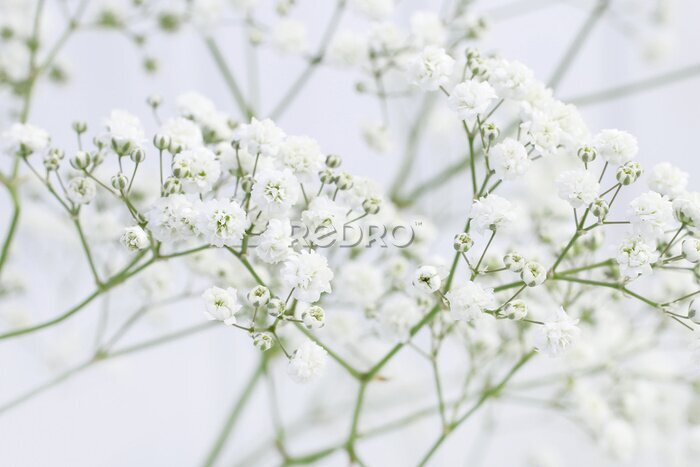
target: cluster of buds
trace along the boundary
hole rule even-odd
[[[626,186],[634,183],[642,176],[643,170],[640,164],[636,162],[629,162],[617,169],[616,178],[619,183]]]

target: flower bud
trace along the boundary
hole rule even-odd
[[[320,170],[319,175],[320,181],[325,184],[329,184],[334,182],[336,176],[334,172],[330,169],[325,169],[321,171]]]
[[[629,185],[635,182],[642,174],[643,170],[640,164],[636,162],[629,162],[617,169],[616,178],[619,183],[623,185]]]
[[[104,153],[100,151],[93,153],[91,157],[92,159],[92,165],[96,167],[100,165],[104,162]]]
[[[517,299],[508,303],[504,308],[504,313],[509,319],[516,320],[522,320],[527,316],[528,312],[528,308],[524,301]]]
[[[144,161],[146,157],[146,154],[144,150],[140,148],[135,148],[130,154],[130,158],[134,163],[138,164]]]
[[[176,194],[181,192],[182,186],[180,180],[174,177],[170,177],[165,180],[163,189],[165,194]]]
[[[525,258],[517,252],[509,252],[503,257],[503,262],[506,268],[511,271],[518,273],[522,271],[526,263]]]
[[[191,176],[191,171],[188,163],[182,161],[176,160],[173,164],[172,168],[172,172],[174,176],[181,179],[183,178],[187,178]]]
[[[341,190],[349,190],[353,185],[353,179],[352,175],[346,172],[339,173],[335,182],[337,187]]]
[[[591,212],[594,216],[598,218],[598,220],[602,222],[608,214],[610,208],[608,203],[602,198],[598,198],[593,201],[590,207]]]
[[[368,198],[363,201],[362,206],[365,212],[366,213],[372,215],[376,214],[380,211],[381,205],[381,200],[377,198],[371,197],[373,198]]]
[[[271,294],[268,288],[261,285],[259,285],[251,289],[247,296],[248,301],[255,307],[263,306],[268,304],[271,298]]]
[[[529,287],[533,287],[537,286],[541,284],[546,280],[547,274],[545,267],[540,264],[536,262],[531,261],[526,263],[521,272],[521,278],[525,284]]]
[[[684,259],[692,263],[696,263],[700,262],[700,240],[693,238],[688,238],[683,241],[682,246],[682,252]]]
[[[131,141],[125,141],[120,144],[119,141],[112,137],[111,142],[111,147],[116,154],[120,156],[125,155],[132,150],[132,145]]]
[[[325,163],[327,167],[332,169],[337,168],[341,165],[342,161],[342,158],[337,155],[331,154],[326,157],[326,159]]]
[[[464,232],[455,235],[453,243],[453,247],[456,252],[464,253],[470,250],[474,244],[474,242],[469,234]]]
[[[128,182],[128,179],[123,173],[119,172],[119,173],[112,177],[111,180],[111,184],[115,189],[120,191],[124,190],[127,186]]]
[[[586,146],[582,146],[578,151],[577,155],[581,161],[585,164],[591,163],[595,160],[597,156],[597,152],[594,147]]]
[[[325,311],[320,306],[314,305],[307,309],[302,313],[301,318],[305,326],[309,329],[318,329],[324,326],[325,322]]]
[[[240,183],[242,190],[246,193],[250,193],[252,190],[254,184],[254,180],[251,175],[247,175],[243,177],[242,176]]]
[[[99,150],[102,150],[105,146],[105,145],[101,139],[99,137],[95,136],[92,141],[93,141],[93,145]]]
[[[168,147],[168,151],[173,155],[177,155],[185,149],[183,145],[174,141],[172,139]]]
[[[149,106],[155,109],[159,107],[162,103],[163,100],[161,96],[157,94],[153,94],[149,96],[148,95],[147,101],[146,101]]]
[[[269,350],[272,346],[274,342],[272,334],[268,332],[259,332],[252,334],[253,342],[254,346],[263,352]]]
[[[149,246],[148,234],[139,226],[134,226],[132,227],[127,227],[120,238],[120,241],[128,250],[133,251],[143,250]]]
[[[171,139],[168,135],[160,134],[156,134],[153,139],[153,143],[156,148],[162,151],[163,150],[167,149],[171,144]]]
[[[281,316],[285,313],[285,309],[286,309],[284,301],[278,298],[271,298],[267,305],[267,310],[269,315],[275,318]]]
[[[700,324],[700,313],[698,313],[700,310],[700,303],[695,299],[689,303],[688,307],[687,316],[692,322],[696,324]]]
[[[76,121],[72,123],[72,128],[76,133],[80,134],[84,133],[87,129],[87,124],[84,122],[78,121]]]
[[[70,160],[71,166],[77,170],[84,170],[90,165],[91,161],[91,156],[88,152],[84,151],[78,151]]]
[[[47,153],[44,158],[43,163],[47,171],[51,171],[56,170],[59,168],[61,160],[64,158],[64,153],[62,150],[54,148]]]
[[[432,293],[438,290],[441,285],[441,279],[435,267],[431,266],[421,266],[416,271],[414,275],[413,284],[417,289],[426,293]]]
[[[490,142],[492,142],[498,138],[500,134],[500,129],[493,123],[488,123],[482,126],[482,130],[484,138],[485,139]]]

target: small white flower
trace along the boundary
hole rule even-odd
[[[148,227],[156,240],[167,243],[194,236],[196,231],[195,226],[197,215],[192,201],[187,195],[177,194],[166,197],[159,198],[151,209],[146,212],[146,217],[148,221]]]
[[[435,292],[440,288],[442,281],[435,267],[426,265],[418,268],[414,274],[413,285],[420,291],[426,293],[431,293]]]
[[[68,197],[71,201],[77,204],[89,204],[95,197],[97,192],[95,182],[89,178],[83,177],[75,177],[69,181],[66,189]]]
[[[149,246],[149,241],[148,236],[144,230],[139,226],[126,227],[120,239],[120,241],[125,247],[131,251],[143,250]]]
[[[393,341],[404,343],[409,341],[411,337],[411,330],[420,320],[422,316],[417,306],[416,301],[404,295],[398,294],[393,294],[383,301],[378,313],[377,318],[381,334]]]
[[[547,276],[547,271],[545,267],[539,263],[532,261],[525,264],[521,272],[521,278],[525,284],[529,287],[535,287],[542,284],[546,280]]]
[[[463,321],[470,322],[479,320],[485,317],[484,311],[496,308],[497,306],[492,290],[485,290],[479,284],[470,281],[463,286],[452,290],[447,293],[446,297],[450,304],[450,311],[453,318],[458,321]]]
[[[521,300],[517,299],[513,300],[506,305],[503,310],[504,314],[510,319],[515,320],[522,320],[527,316],[528,312],[528,308],[525,302]]]
[[[239,245],[242,240],[247,224],[246,214],[242,207],[235,201],[213,199],[204,202],[197,208],[198,214],[196,226],[200,234],[204,236],[204,240],[211,245],[218,247]]]
[[[442,45],[445,41],[447,33],[442,21],[436,13],[431,11],[416,11],[411,15],[410,22],[411,32],[415,41],[419,46],[436,45]]]
[[[49,134],[44,130],[29,124],[14,123],[8,130],[3,132],[0,138],[3,148],[7,154],[14,155],[20,153],[24,155],[28,155],[32,153],[37,153],[45,151],[48,147],[50,142]]]
[[[674,215],[677,220],[683,224],[685,224],[688,229],[696,235],[700,231],[700,193],[696,192],[689,192],[680,195],[674,199],[672,206],[674,211]]]
[[[277,23],[274,29],[274,42],[276,47],[283,52],[288,53],[299,54],[305,52],[309,46],[307,32],[305,25],[299,21],[291,19],[283,19]]]
[[[327,54],[327,58],[330,63],[336,66],[356,67],[366,62],[368,57],[368,46],[367,39],[363,34],[353,31],[341,31],[335,35],[328,48]]]
[[[217,287],[211,287],[204,292],[202,296],[206,307],[206,315],[209,320],[216,320],[221,321],[228,326],[236,324],[236,315],[242,307],[238,300],[236,289],[229,287],[225,289]]]
[[[317,245],[327,246],[332,244],[336,240],[338,233],[342,231],[347,209],[329,198],[325,196],[320,196],[313,199],[306,210],[302,212],[301,219],[308,229],[308,241]]]
[[[394,0],[352,0],[352,6],[354,10],[374,20],[380,20],[388,18],[393,13],[394,7]]]
[[[269,119],[259,120],[252,118],[251,123],[241,125],[236,133],[241,146],[252,155],[257,156],[258,154],[269,157],[275,157],[279,152],[285,137],[285,133],[275,125],[273,121]]]
[[[473,202],[470,216],[475,224],[475,228],[480,232],[484,232],[488,230],[496,230],[507,226],[515,220],[515,214],[512,204],[507,200],[497,195],[492,194],[488,196],[479,199]]]
[[[688,184],[688,174],[680,169],[666,162],[655,165],[650,173],[648,182],[649,188],[672,199],[681,194],[685,191]]]
[[[623,462],[629,462],[633,457],[637,450],[637,446],[636,437],[633,429],[628,422],[621,419],[613,419],[604,426],[600,438],[603,449],[607,452],[610,457],[616,461]]]
[[[184,191],[190,193],[203,193],[211,190],[214,184],[219,178],[221,174],[221,169],[220,164],[214,153],[208,149],[203,147],[188,149],[177,154],[173,159],[173,171],[176,175],[181,172],[180,178]]]
[[[688,238],[683,241],[682,246],[682,251],[684,258],[688,261],[692,263],[696,263],[700,262],[700,240],[693,238]]]
[[[317,344],[310,340],[306,340],[300,347],[296,349],[289,362],[288,369],[288,374],[294,382],[301,383],[308,383],[316,379],[322,374],[325,369],[327,361],[327,352]]]
[[[123,110],[113,110],[105,122],[107,133],[104,137],[105,143],[110,145],[117,153],[124,153],[141,145],[146,137],[140,121],[137,117]]]
[[[582,170],[565,171],[557,177],[556,184],[559,197],[568,202],[572,207],[577,208],[591,204],[598,196],[600,190],[600,186],[598,182],[590,172]]]
[[[334,275],[328,266],[326,258],[314,251],[305,251],[291,255],[284,264],[282,271],[282,279],[284,283],[288,288],[293,289],[292,296],[298,300],[310,303],[318,302],[322,293],[331,293],[331,281]]]
[[[490,59],[485,62],[488,72],[488,80],[495,90],[499,97],[511,99],[521,99],[525,97],[535,81],[533,73],[528,67],[521,63],[516,61],[509,61],[502,59]]]
[[[322,328],[325,324],[326,317],[324,309],[321,307],[316,305],[312,305],[305,310],[301,313],[301,318],[305,326],[309,329],[318,329]]]
[[[264,306],[268,304],[271,298],[271,294],[270,290],[266,286],[259,285],[250,290],[251,291],[247,294],[247,298],[251,305],[255,307]]]
[[[459,84],[452,89],[448,102],[450,106],[458,115],[461,120],[472,121],[477,115],[486,111],[491,103],[497,98],[496,94],[492,86],[487,81],[468,80]]]
[[[494,146],[489,153],[489,160],[492,168],[500,179],[511,180],[525,173],[531,165],[527,150],[523,144],[512,138],[506,138],[500,143]]]
[[[658,259],[658,254],[654,246],[647,243],[642,237],[637,235],[629,237],[622,242],[618,249],[616,260],[620,267],[620,271],[627,280],[632,280],[641,275],[651,273],[652,269],[651,265]]]
[[[170,139],[170,151],[191,149],[199,147],[203,145],[203,137],[202,132],[199,126],[191,120],[180,117],[179,118],[171,119],[165,122],[159,129],[158,134],[162,135]]]
[[[256,206],[264,212],[267,216],[274,217],[285,216],[291,208],[298,201],[300,191],[299,182],[289,169],[281,170],[270,170],[259,172],[256,176],[251,195],[251,199]]]
[[[624,131],[613,129],[603,130],[594,137],[593,141],[593,145],[597,151],[598,155],[611,164],[621,165],[633,159],[638,154],[638,144],[636,138],[632,135]]]
[[[362,135],[365,142],[369,147],[378,153],[385,154],[389,152],[393,147],[391,136],[387,127],[382,123],[375,123],[373,124],[366,124],[362,126]]]
[[[639,196],[630,203],[630,213],[631,219],[635,232],[653,239],[661,237],[666,229],[673,221],[673,210],[672,203],[665,197],[656,192],[650,191]]]
[[[455,61],[442,48],[429,46],[424,49],[408,63],[408,73],[413,83],[426,91],[434,91],[447,84],[453,72]]]
[[[559,356],[578,340],[580,334],[580,330],[578,326],[579,319],[574,320],[569,317],[563,308],[558,309],[554,320],[546,322],[542,327],[543,346],[539,349],[552,358]]]
[[[290,169],[302,182],[308,182],[316,180],[319,171],[323,169],[325,159],[318,144],[314,139],[304,136],[289,136],[282,145],[279,152],[279,156],[284,165]]]
[[[271,219],[268,223],[265,231],[258,237],[258,241],[254,250],[257,256],[264,262],[270,264],[276,264],[287,259],[291,252],[292,240],[292,229],[289,220]]]

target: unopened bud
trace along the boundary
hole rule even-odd
[[[115,189],[120,191],[124,190],[127,186],[128,182],[128,178],[122,173],[120,172],[111,178],[111,184]]]
[[[457,252],[464,253],[470,250],[474,244],[473,240],[469,234],[464,232],[457,234],[454,238],[453,247]]]
[[[342,158],[337,155],[331,154],[326,157],[326,166],[332,169],[336,168],[340,166],[342,162]]]
[[[91,161],[91,157],[89,153],[85,151],[79,151],[70,159],[70,163],[72,167],[78,170],[84,170],[90,165]]]

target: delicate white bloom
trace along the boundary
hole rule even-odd
[[[384,293],[386,289],[385,276],[379,268],[371,264],[355,261],[345,263],[340,271],[338,279],[335,288],[341,300],[348,303],[363,306],[367,306],[372,305],[378,301]]]
[[[318,302],[322,293],[331,293],[331,287],[330,283],[334,276],[328,265],[326,258],[314,251],[309,251],[305,250],[299,253],[291,255],[284,264],[281,274],[284,283],[288,288],[294,289],[292,296],[298,300],[310,303]]]
[[[223,15],[226,6],[223,0],[198,0],[190,2],[191,8],[190,14],[191,14],[193,23],[200,29],[205,30],[217,26]]]
[[[532,71],[528,67],[521,63],[516,61],[509,61],[501,59],[489,59],[485,63],[489,73],[488,80],[495,90],[499,97],[513,99],[521,99],[525,97],[534,82],[534,76]]]
[[[603,449],[607,452],[610,457],[616,461],[623,462],[627,462],[632,459],[636,451],[636,437],[633,429],[628,422],[621,419],[613,419],[604,426],[600,438]]]
[[[529,287],[534,287],[542,284],[546,280],[547,276],[547,271],[545,267],[539,263],[532,261],[525,264],[521,272],[521,278],[525,284]]]
[[[66,188],[68,198],[73,202],[77,204],[88,204],[95,198],[97,191],[95,182],[91,179],[86,177],[75,177],[69,181]]]
[[[254,204],[268,216],[273,217],[284,216],[298,200],[300,191],[299,182],[289,169],[282,170],[270,170],[258,172],[251,194],[251,198]]]
[[[176,105],[178,113],[183,117],[198,121],[206,119],[209,114],[216,112],[216,107],[210,99],[197,92],[192,91],[179,95],[176,100]]]
[[[160,128],[158,133],[171,139],[170,150],[181,150],[197,148],[203,145],[203,136],[200,127],[195,123],[188,119],[180,117],[166,121]]]
[[[307,340],[296,349],[289,362],[288,369],[288,373],[292,380],[297,383],[309,383],[316,379],[322,374],[325,369],[327,361],[327,353],[324,349],[311,340]]]
[[[562,131],[558,122],[549,116],[538,112],[534,115],[532,119],[521,125],[523,131],[525,131],[528,142],[532,144],[537,152],[545,157],[553,155],[557,153],[561,141]]]
[[[491,310],[497,308],[496,300],[491,289],[483,289],[479,284],[470,281],[458,288],[449,291],[445,296],[449,302],[450,310],[453,320],[470,322],[479,320],[485,317],[484,311]]]
[[[332,64],[337,66],[356,67],[366,62],[368,57],[368,44],[366,36],[360,33],[352,31],[340,31],[333,38],[328,48],[327,55],[327,60]]]
[[[650,173],[648,182],[649,188],[672,199],[685,192],[688,182],[688,174],[680,169],[666,162],[655,165]]]
[[[266,287],[262,285],[258,285],[251,289],[247,295],[247,298],[251,305],[255,307],[264,306],[268,304],[271,298],[271,294],[270,290]]]
[[[437,14],[430,11],[417,11],[412,14],[410,20],[411,33],[418,46],[435,45],[442,45],[445,41],[447,34],[445,27]]]
[[[282,144],[286,135],[282,130],[275,125],[273,121],[269,119],[259,120],[252,118],[251,123],[241,125],[236,133],[241,146],[252,155],[262,155],[270,157],[275,157],[279,152]]]
[[[478,199],[472,204],[470,216],[474,223],[475,227],[479,232],[483,232],[487,230],[496,230],[507,226],[514,221],[515,217],[514,209],[511,203],[507,200],[495,194],[490,194],[489,196]]]
[[[208,149],[203,147],[188,149],[177,154],[173,159],[173,173],[181,180],[184,191],[190,193],[204,193],[210,191],[221,175],[221,169],[220,164],[214,153]]]
[[[276,264],[287,259],[291,252],[292,238],[292,229],[289,220],[270,219],[265,230],[259,237],[254,250],[257,256],[264,262],[270,264]]]
[[[14,123],[9,129],[3,132],[0,138],[3,148],[7,154],[14,155],[20,153],[24,155],[28,155],[32,153],[37,153],[45,151],[48,147],[50,142],[49,134],[45,130],[29,124]]]
[[[367,145],[372,149],[381,154],[388,153],[392,148],[392,140],[388,128],[382,123],[376,123],[372,124],[366,124],[362,126],[362,135]]]
[[[684,258],[688,261],[692,263],[696,263],[700,262],[700,240],[693,238],[688,238],[683,241],[682,246],[682,251]]]
[[[151,209],[146,212],[146,217],[148,221],[148,227],[156,240],[167,243],[179,240],[195,235],[196,230],[195,226],[197,214],[194,209],[192,201],[188,196],[180,194],[177,194],[166,197],[159,198]]]
[[[345,218],[345,213],[347,209],[325,196],[320,196],[313,199],[306,210],[302,212],[301,218],[308,229],[309,239],[312,243],[319,245],[328,246],[336,239],[338,232],[342,231]]]
[[[652,191],[641,194],[630,203],[630,214],[632,224],[636,233],[653,238],[661,237],[666,229],[673,221],[673,210],[672,203],[664,196]]]
[[[237,323],[236,314],[241,310],[242,306],[239,302],[236,289],[229,287],[225,289],[217,287],[211,287],[204,292],[202,296],[205,303],[206,309],[205,314],[209,320],[218,320],[229,326]]]
[[[305,52],[308,48],[308,43],[307,30],[304,24],[299,21],[291,19],[283,19],[277,23],[274,29],[274,42],[276,47],[283,52],[288,53],[299,54]]]
[[[539,349],[550,357],[555,357],[559,356],[578,340],[580,333],[578,325],[579,320],[570,318],[563,308],[558,309],[554,320],[546,322],[541,326],[542,330],[542,345]]]
[[[632,135],[624,131],[613,129],[606,129],[598,133],[593,140],[593,145],[602,159],[612,164],[621,165],[633,159],[638,154],[638,144],[636,138]]]
[[[321,306],[313,305],[304,310],[301,314],[301,319],[306,327],[309,329],[320,329],[325,325],[326,317],[324,309]]]
[[[700,192],[690,192],[679,195],[672,203],[675,218],[695,234],[700,232]]]
[[[121,244],[131,251],[135,251],[142,250],[148,247],[150,243],[149,242],[148,236],[144,230],[139,226],[126,227],[120,239]]]
[[[431,46],[425,48],[408,63],[408,73],[411,81],[425,91],[434,91],[448,83],[453,72],[455,61],[442,48]]]
[[[285,166],[289,168],[301,181],[306,182],[315,181],[318,176],[318,172],[323,169],[325,159],[317,142],[313,139],[306,136],[289,136],[282,145],[279,152],[279,157]]]
[[[370,50],[379,53],[385,53],[388,51],[400,51],[403,47],[407,47],[405,34],[393,23],[388,21],[373,24],[368,38],[368,42]]]
[[[591,204],[598,196],[600,190],[600,186],[597,180],[589,171],[579,170],[565,171],[557,177],[556,182],[559,197],[568,202],[572,207],[577,208]]]
[[[527,305],[524,301],[519,299],[515,299],[506,304],[502,312],[510,319],[515,320],[521,320],[525,318],[528,313],[528,309]]]
[[[145,139],[145,134],[140,121],[137,117],[123,110],[113,110],[105,122],[105,126],[107,130],[105,137],[105,143],[110,144],[113,149],[118,152],[127,151],[141,145]]]
[[[642,237],[637,235],[629,237],[622,242],[618,249],[616,260],[620,267],[620,271],[626,279],[632,280],[641,275],[651,273],[652,269],[651,265],[658,259],[658,254],[654,246],[647,243]]]
[[[198,214],[196,225],[199,232],[209,244],[218,247],[239,245],[242,240],[247,224],[246,214],[242,207],[235,201],[213,199],[203,202],[197,207]]]
[[[500,143],[494,146],[489,153],[489,159],[491,167],[500,179],[511,180],[523,174],[527,171],[531,164],[527,151],[523,144],[512,138],[506,138]]]
[[[448,100],[450,106],[458,115],[461,120],[472,121],[477,115],[486,111],[491,103],[497,98],[496,94],[493,88],[487,81],[468,80],[459,84],[452,89],[450,96]]]
[[[361,13],[374,20],[380,20],[388,18],[393,13],[394,7],[394,0],[352,0],[351,4],[355,11]]]
[[[393,294],[382,302],[377,318],[381,334],[394,341],[404,343],[409,341],[411,337],[410,331],[420,320],[422,316],[417,306],[416,301],[404,295],[398,294]]]
[[[426,293],[431,293],[435,292],[440,288],[442,281],[435,267],[426,265],[418,268],[414,273],[413,284],[419,291]]]

